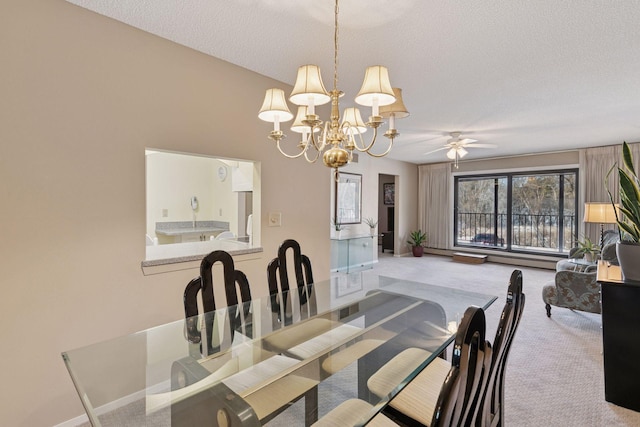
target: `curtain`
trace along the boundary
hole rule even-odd
[[[451,163],[442,163],[440,164],[419,165],[418,202],[418,222],[421,229],[427,233],[428,239],[427,246],[440,249],[450,249],[452,240],[451,185]]]
[[[583,149],[580,153],[581,189],[581,198],[585,203],[594,202],[609,202],[609,198],[605,184],[605,177],[614,164],[623,165],[622,152],[622,144],[617,145]],[[598,241],[600,237],[600,224],[585,223],[584,234],[589,237]],[[609,177],[608,182],[610,190],[615,202],[619,202],[618,191],[618,174],[614,171]],[[640,160],[640,143],[629,144],[636,168],[637,173]],[[580,206],[577,212],[583,212],[584,206]],[[605,225],[605,228],[613,228],[613,225]]]

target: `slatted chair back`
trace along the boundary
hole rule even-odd
[[[203,258],[200,268],[200,276],[191,280],[185,289],[184,298],[185,318],[187,319],[186,334],[189,341],[193,343],[201,343],[201,335],[197,324],[199,311],[198,304],[198,293],[200,293],[202,302],[202,309],[205,314],[204,321],[207,341],[206,355],[219,350],[219,346],[213,343],[214,316],[206,313],[211,313],[217,309],[215,300],[212,267],[218,262],[222,264],[226,306],[230,308],[228,312],[229,328],[232,335],[237,330],[241,330],[246,333],[249,314],[249,306],[251,299],[250,287],[246,275],[242,272],[235,269],[233,259],[229,253],[219,250],[212,252]]]
[[[453,351],[451,368],[441,388],[430,425],[431,427],[454,426],[461,426],[469,424],[470,420],[474,419],[478,410],[479,395],[482,391],[490,367],[492,350],[490,344],[485,340],[486,324],[484,311],[477,307],[469,307],[465,313],[456,334]]]
[[[490,373],[480,410],[475,425],[480,426],[501,426],[504,418],[504,376],[506,363],[513,339],[521,318],[525,303],[525,295],[522,288],[523,280],[521,270],[514,270],[510,278],[506,301],[499,321],[493,346],[493,353]]]
[[[314,281],[310,259],[306,255],[302,254],[299,243],[292,239],[287,239],[280,246],[278,250],[278,255],[268,264],[267,271],[269,291],[271,298],[273,312],[278,315],[278,321],[288,324],[287,318],[291,308],[287,305],[291,298],[285,298],[282,302],[280,297],[284,294],[287,295],[292,288],[297,288],[297,292],[299,301],[301,318],[305,318],[316,314],[315,302],[312,297],[313,293],[313,285]],[[289,275],[287,255],[288,251],[292,252],[293,266],[295,278],[295,283],[290,279]]]

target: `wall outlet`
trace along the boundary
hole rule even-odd
[[[268,225],[271,227],[277,227],[281,226],[281,213],[279,212],[275,212],[273,213],[269,213],[268,221]]]

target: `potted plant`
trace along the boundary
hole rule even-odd
[[[370,230],[370,235],[373,236],[375,235],[375,229],[378,223],[378,221],[370,217],[368,217],[364,219],[364,222],[369,226]]]
[[[577,250],[573,253],[576,258],[580,257],[584,257],[585,261],[590,262],[594,262],[597,258],[597,256],[600,252],[600,247],[596,244],[591,241],[589,237],[584,236],[583,240],[577,240]]]
[[[605,183],[610,201],[613,205],[620,234],[620,240],[616,248],[618,260],[622,274],[624,280],[640,281],[640,237],[640,181],[636,173],[630,148],[626,142],[623,142],[623,168],[614,164],[606,176]],[[620,205],[616,205],[608,186],[608,177],[616,169],[619,177],[619,191]]]
[[[410,233],[410,237],[407,242],[412,248],[412,252],[415,257],[422,257],[424,250],[424,246],[427,240],[427,235],[420,230],[417,230]]]

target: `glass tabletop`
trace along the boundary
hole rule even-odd
[[[185,425],[263,425],[273,421],[273,425],[308,425],[347,399],[358,398],[370,403],[373,409],[357,423],[363,425],[389,402],[393,396],[452,341],[455,328],[466,308],[471,305],[486,308],[497,299],[493,296],[381,276],[353,274],[314,284],[306,288],[269,296],[188,319],[183,319],[126,336],[65,352],[62,355],[92,425]],[[397,378],[388,395],[376,396],[367,389],[367,379],[395,355],[408,348],[424,348],[424,362],[404,378]]]

